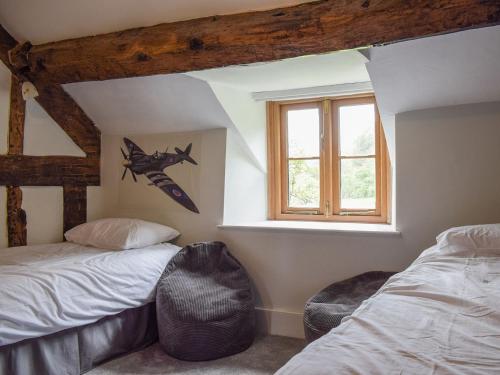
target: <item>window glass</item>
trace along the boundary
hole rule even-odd
[[[341,209],[366,209],[368,210],[376,208],[376,173],[375,158],[357,158],[353,159],[341,159],[341,182],[341,204],[340,202]]]
[[[319,157],[320,133],[319,111],[318,108],[312,108],[310,109],[300,109],[287,111],[288,154],[288,156],[292,158],[301,157]]]
[[[320,202],[320,164],[319,159],[293,160],[293,159],[288,162],[289,194],[288,199],[289,207],[302,208],[319,208]]]
[[[339,109],[340,156],[363,156],[375,154],[375,109],[374,104],[365,104],[361,105],[356,105],[342,106]]]

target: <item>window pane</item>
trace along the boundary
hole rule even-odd
[[[319,123],[319,111],[317,108],[310,109],[290,110],[287,112],[288,150],[289,157],[319,157],[320,126]]]
[[[365,158],[361,159],[341,159],[341,209],[376,209],[376,170],[374,158]]]
[[[289,203],[289,207],[302,208],[319,208],[320,202],[320,164],[318,159],[312,160],[289,160],[289,195],[288,199]]]
[[[340,156],[352,156],[375,155],[375,111],[374,104],[361,105],[343,106],[339,108],[340,140]]]

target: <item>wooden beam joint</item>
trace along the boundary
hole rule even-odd
[[[29,67],[28,56],[29,52],[33,45],[28,41],[21,44],[18,44],[13,48],[8,51],[8,56],[10,64],[19,72],[29,72]]]

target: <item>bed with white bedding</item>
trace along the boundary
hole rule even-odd
[[[137,311],[147,317],[154,317],[154,304],[156,285],[167,263],[181,249],[173,244],[163,243],[142,248],[126,250],[107,250],[66,242],[55,244],[9,248],[0,250],[0,373],[15,371],[21,373],[14,354],[14,349],[23,347],[24,343],[37,343],[37,338],[43,339],[61,336],[60,332],[69,332],[73,334],[78,327],[90,327],[94,324],[103,324],[108,317],[120,316],[118,328],[126,322],[141,327],[149,323],[137,319],[136,315],[126,312]],[[104,334],[104,339],[116,340],[122,333],[115,333],[108,321]],[[85,371],[60,371],[53,369],[59,373],[79,373]],[[73,335],[75,340],[81,345],[82,337]],[[42,373],[34,367],[32,373]],[[72,349],[64,347],[63,351],[71,352]],[[90,334],[97,337],[95,331]],[[39,351],[30,349],[30,353]],[[132,335],[141,333],[128,332]],[[146,312],[142,307],[148,307]]]
[[[438,236],[438,244],[425,251],[404,271],[391,277],[385,285],[340,325],[329,333],[311,344],[287,363],[277,374],[306,374],[310,375],[331,374],[379,374],[383,375],[404,374],[432,375],[441,374],[500,374],[500,225],[455,228]]]

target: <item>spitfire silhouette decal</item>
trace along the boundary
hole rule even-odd
[[[197,162],[189,156],[193,144],[189,144],[184,151],[176,147],[175,149],[176,153],[160,152],[157,151],[151,155],[146,154],[142,149],[133,142],[127,138],[122,138],[128,151],[128,156],[121,147],[122,154],[125,159],[123,163],[124,169],[122,176],[122,181],[125,177],[129,169],[135,182],[137,182],[136,175],[145,175],[151,182],[151,184],[157,187],[178,203],[192,212],[199,213],[198,209],[194,203],[186,193],[169,177],[162,170],[170,166],[186,161],[197,166]]]

